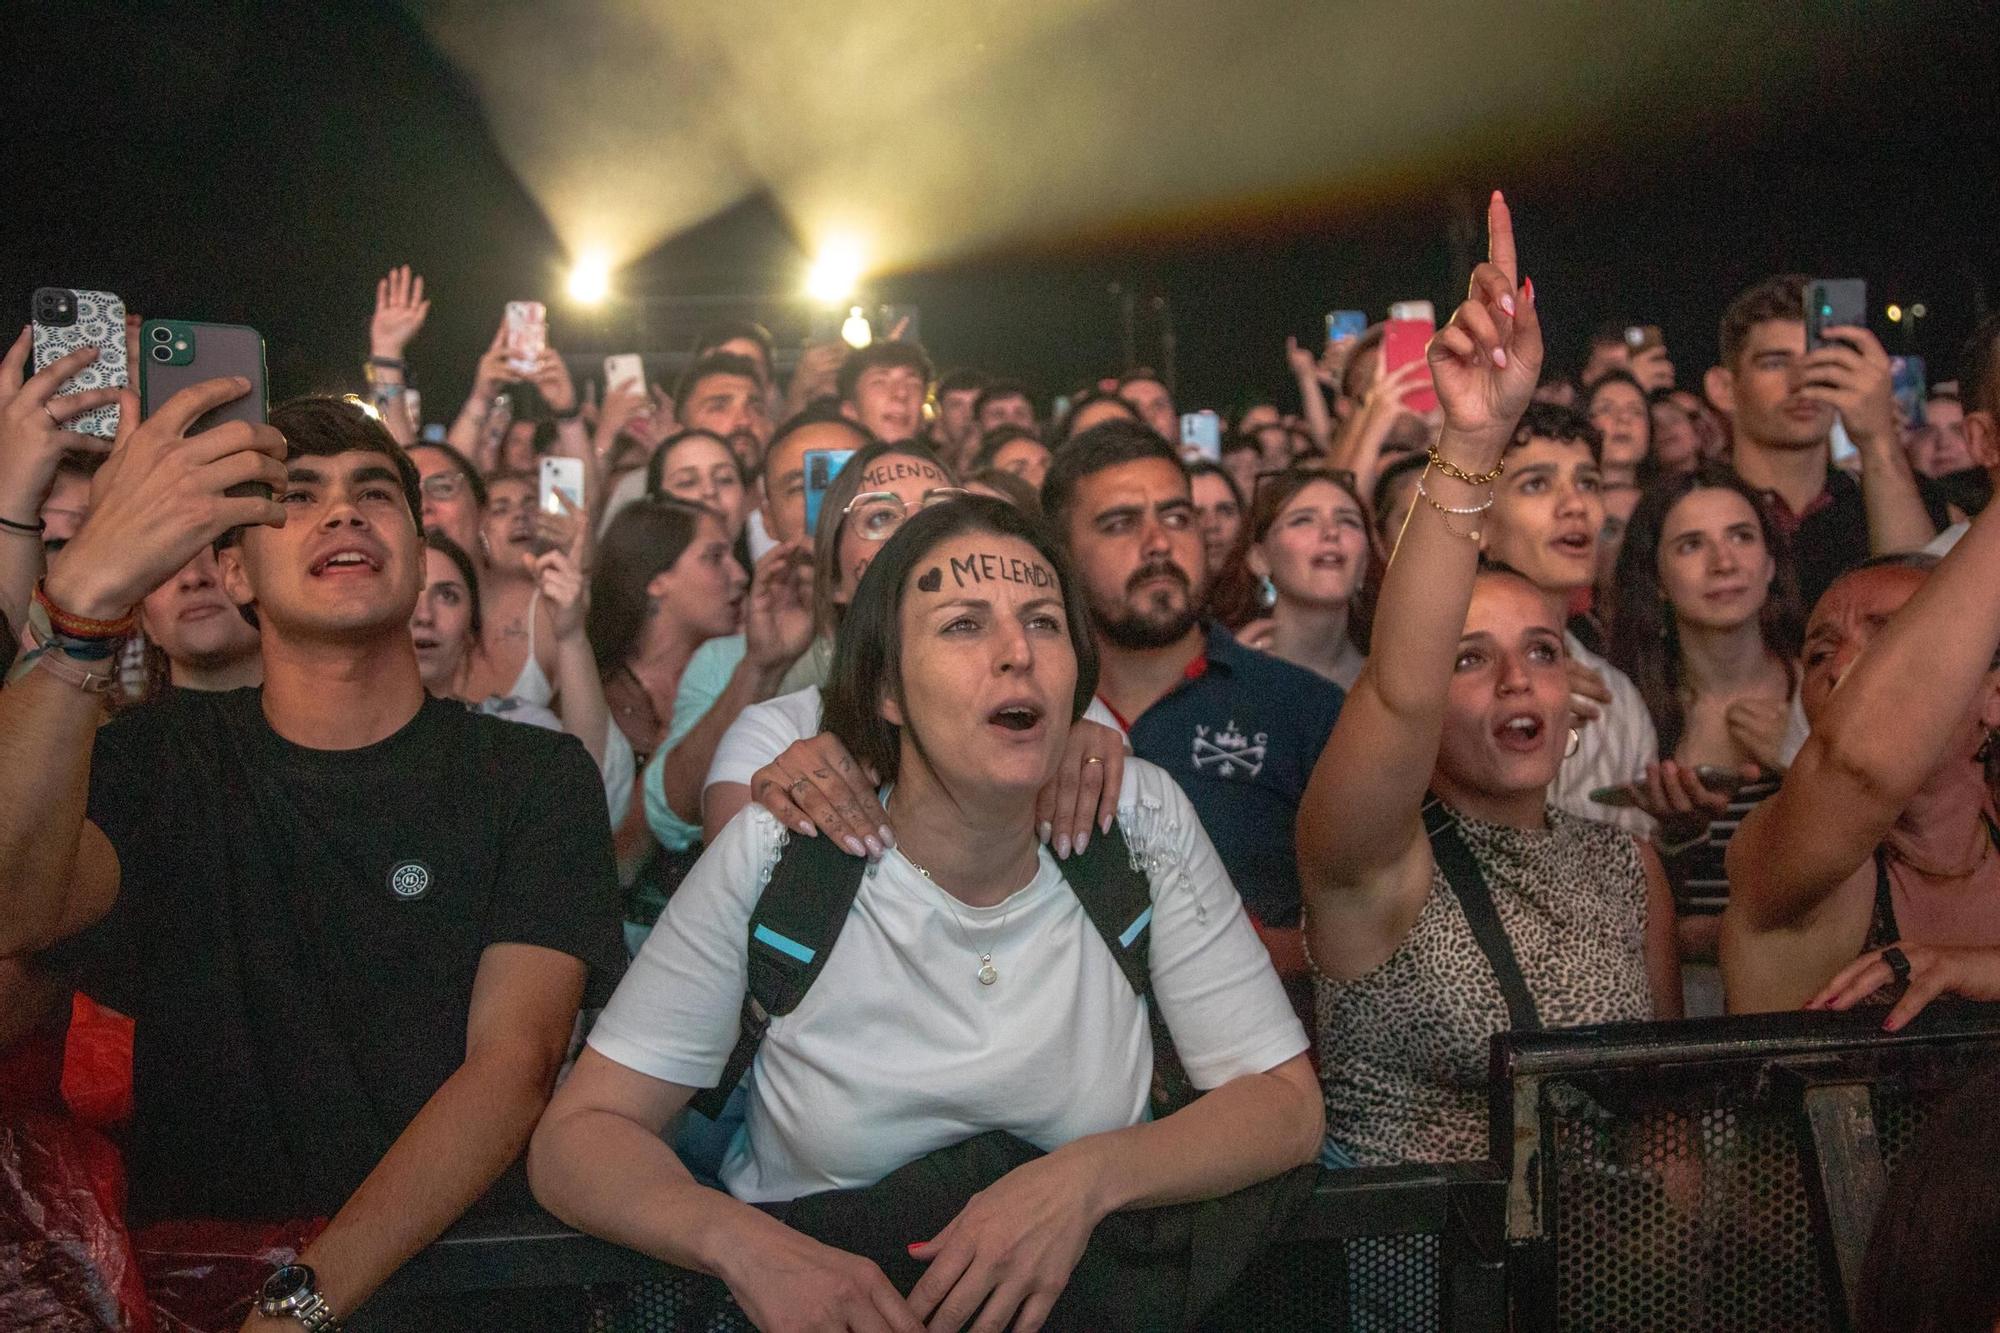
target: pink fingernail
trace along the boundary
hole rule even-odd
[[[1494,348],[1491,358],[1493,363],[1496,367],[1503,368],[1507,365],[1507,356],[1504,348]]]
[[[1516,313],[1516,305],[1511,294],[1503,294],[1499,303],[1502,310],[1511,317]]]

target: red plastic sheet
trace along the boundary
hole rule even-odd
[[[132,1070],[133,1020],[78,993],[74,994],[61,1078],[62,1097],[73,1112],[87,1124],[103,1129],[128,1123],[133,1113]]]
[[[117,1330],[123,1333],[154,1333],[157,1329],[123,1221],[124,1171],[117,1150],[103,1135],[72,1118],[19,1109],[0,1118],[0,1329],[76,1333]]]
[[[265,1278],[274,1267],[292,1262],[325,1225],[324,1219],[261,1224],[206,1221],[167,1221],[144,1228],[133,1238],[158,1333],[234,1333],[248,1315]]]

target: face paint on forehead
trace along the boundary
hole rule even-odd
[[[974,588],[986,582],[1009,582],[1039,589],[1056,587],[1056,579],[1048,567],[1035,560],[1003,555],[994,552],[976,551],[962,557],[948,557],[950,573],[959,589]]]
[[[869,487],[880,488],[898,480],[913,479],[943,483],[945,479],[943,473],[936,467],[918,460],[900,458],[880,461],[870,467],[863,475],[863,484]]]

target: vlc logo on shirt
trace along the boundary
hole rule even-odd
[[[1214,730],[1202,725],[1196,725],[1192,745],[1192,762],[1195,769],[1223,778],[1255,777],[1261,772],[1265,759],[1268,733],[1261,732],[1247,738],[1237,729],[1232,718],[1224,728]]]
[[[411,860],[397,864],[388,874],[388,887],[399,899],[412,900],[423,897],[431,886],[432,872],[422,862]]]

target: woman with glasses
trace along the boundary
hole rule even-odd
[[[813,606],[816,637],[808,656],[814,663],[813,681],[800,688],[741,710],[718,743],[706,771],[701,799],[702,826],[711,837],[750,800],[750,776],[793,742],[820,732],[820,688],[831,665],[833,640],[860,578],[887,541],[914,512],[970,494],[957,486],[944,465],[920,445],[877,443],[862,448],[843,466],[822,501],[815,533]]]
[[[488,499],[484,482],[468,460],[449,444],[423,443],[408,448],[407,455],[419,470],[421,491],[421,524],[425,531],[439,530],[467,553],[477,552],[480,522]]]

